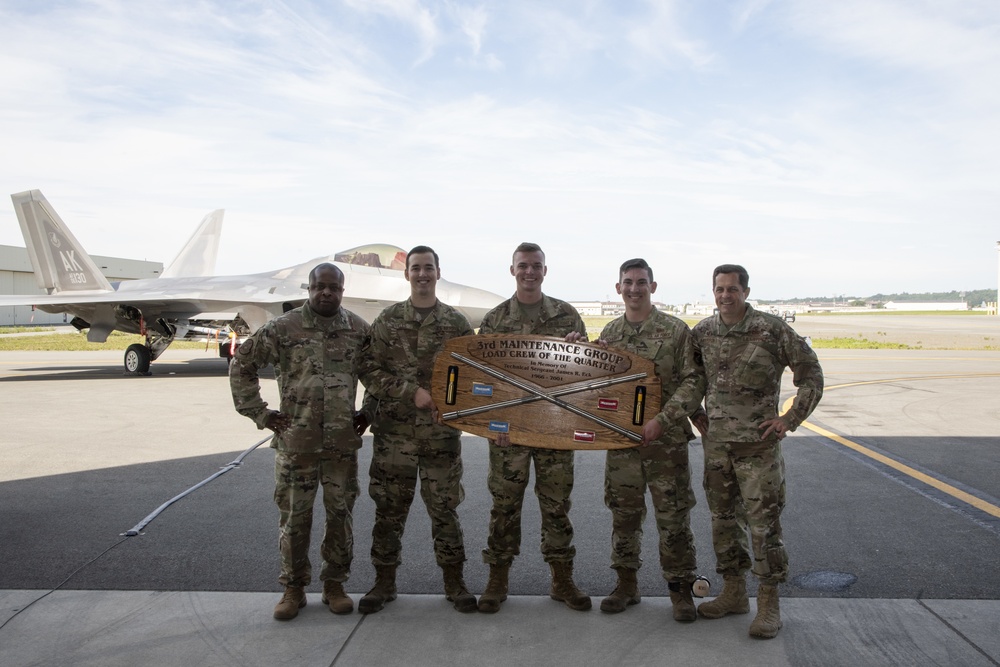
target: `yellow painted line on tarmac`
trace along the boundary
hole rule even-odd
[[[956,499],[1000,519],[1000,507],[987,502],[964,491],[915,469],[805,420],[801,426],[900,472],[912,478],[951,496]],[[1000,374],[987,374],[927,376],[856,382],[830,386],[824,390],[827,391],[861,385],[890,383],[903,381],[941,379],[961,379],[973,377],[1000,377]],[[782,413],[786,412],[794,402],[794,396],[786,400],[782,409]]]

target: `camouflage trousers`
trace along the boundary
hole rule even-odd
[[[281,558],[281,572],[279,582],[287,586],[307,586],[311,581],[311,565],[309,557],[310,539],[313,520],[313,508],[318,489],[322,486],[326,523],[320,554],[323,562],[320,579],[344,582],[348,579],[353,555],[353,525],[352,510],[359,491],[356,451],[327,451],[319,453],[294,453],[277,451],[275,457],[275,487],[274,498],[279,510],[279,543]]]
[[[488,564],[509,564],[520,551],[522,504],[533,460],[535,473],[535,494],[539,502],[541,517],[541,551],[547,563],[572,561],[575,556],[575,549],[572,545],[573,529],[568,514],[571,505],[570,496],[573,486],[575,452],[543,449],[514,445],[500,447],[492,443],[489,447],[488,487],[493,499],[487,543],[487,548],[483,552],[483,561]]]
[[[715,442],[703,437],[705,456],[704,488],[712,517],[713,544],[717,560],[717,572],[721,574],[742,574],[751,569],[763,584],[773,585],[786,581],[788,573],[788,558],[782,539],[780,517],[785,505],[784,463],[779,441],[753,442]],[[747,538],[748,531],[752,548],[752,563]]]
[[[607,451],[605,473],[605,503],[612,513],[613,532],[611,561],[614,568],[638,569],[642,562],[640,555],[646,509],[645,492],[649,489],[659,540],[659,561],[666,582],[693,581],[696,575],[696,553],[690,523],[690,513],[696,502],[691,483],[687,442],[655,444],[642,447]]]
[[[375,566],[398,565],[401,561],[402,538],[408,513],[413,500],[418,476],[420,481],[420,492],[429,516],[436,560],[439,565],[463,563],[466,559],[464,544],[457,508],[464,499],[464,490],[461,482],[463,473],[460,439],[456,432],[455,437],[444,439],[417,439],[407,436],[380,434],[374,436],[369,492],[376,505],[375,521],[372,532],[371,560]]]

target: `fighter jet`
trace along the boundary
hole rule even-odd
[[[0,295],[0,306],[32,305],[49,313],[69,313],[77,330],[86,330],[89,342],[104,342],[113,330],[143,335],[146,343],[129,345],[124,356],[126,375],[147,375],[152,361],[156,360],[175,339],[217,343],[220,356],[230,358],[236,345],[272,318],[307,301],[308,272],[319,263],[332,262],[342,270],[346,280],[342,305],[370,322],[387,306],[408,297],[411,290],[403,275],[406,253],[399,247],[381,244],[362,246],[270,272],[249,275],[213,276],[224,210],[217,210],[207,215],[173,262],[156,278],[109,282],[38,189],[11,195],[38,284],[47,294],[28,296]],[[475,328],[490,309],[505,299],[497,294],[441,279],[436,287],[439,299],[463,312]]]

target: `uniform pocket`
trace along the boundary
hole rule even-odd
[[[282,432],[280,436],[285,447],[288,451],[307,452],[318,451],[322,449],[323,443],[323,435],[321,429],[315,424],[310,424],[299,421],[292,424],[289,428]]]
[[[750,345],[748,349],[740,368],[736,376],[738,383],[751,388],[759,389],[773,386],[777,375],[775,359],[764,347],[757,345]]]

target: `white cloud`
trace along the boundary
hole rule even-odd
[[[508,253],[522,239],[545,246],[552,266],[546,287],[562,298],[593,298],[613,290],[615,268],[625,258],[644,254],[653,264],[666,302],[700,297],[716,264],[736,260],[752,270],[755,297],[981,287],[995,280],[995,216],[1000,153],[995,132],[998,49],[985,38],[999,23],[986,4],[914,6],[875,0],[874,9],[753,0],[718,18],[710,9],[672,3],[396,2],[260,2],[233,4],[219,2],[65,3],[28,13],[0,7],[0,140],[7,158],[0,166],[0,182],[10,193],[40,187],[92,253],[169,260],[208,209],[228,208],[219,269],[230,272],[262,270],[368,242],[429,243],[441,253],[448,278],[509,294]],[[913,53],[935,24],[946,45],[965,44],[942,59]],[[0,244],[22,244],[13,211],[0,206]]]
[[[735,6],[732,12],[732,20],[734,29],[739,32],[745,29],[749,23],[766,11],[767,7],[772,4],[775,0],[744,0]]]
[[[652,59],[662,66],[678,66],[677,61],[700,68],[708,65],[714,60],[711,51],[703,41],[688,37],[678,21],[676,0],[645,0],[649,10],[648,14],[640,15],[628,29],[628,42],[639,51],[640,56]]]
[[[364,13],[374,13],[401,21],[409,26],[418,37],[421,47],[421,52],[415,64],[420,64],[432,57],[440,38],[436,14],[432,11],[419,0],[345,0],[345,4],[356,11]]]
[[[466,7],[456,3],[448,3],[449,10],[455,17],[461,33],[467,37],[474,55],[478,55],[481,50],[484,35],[489,18],[489,13],[484,5],[480,5],[472,7]]]

